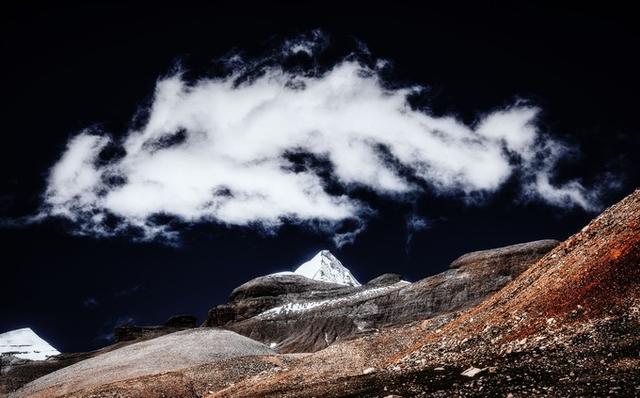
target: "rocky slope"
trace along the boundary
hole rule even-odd
[[[170,366],[156,368],[132,354],[123,356],[121,362],[102,355],[80,364],[84,377],[78,381],[70,370],[56,377],[62,370],[31,383],[13,396],[82,397],[241,397],[402,397],[501,396],[505,397],[640,396],[640,334],[640,199],[640,191],[636,191],[561,244],[539,242],[466,255],[455,261],[447,272],[409,285],[402,283],[397,276],[387,275],[358,287],[323,283],[313,293],[299,286],[300,282],[308,288],[319,282],[307,279],[276,279],[278,295],[270,296],[273,275],[252,281],[235,290],[230,301],[231,314],[249,313],[255,303],[264,305],[242,321],[233,317],[224,327],[251,322],[286,319],[299,327],[301,320],[319,318],[323,312],[334,318],[337,311],[348,311],[350,318],[369,313],[393,314],[393,321],[381,319],[384,327],[364,329],[319,351],[305,354],[276,354],[270,351],[230,358],[214,357],[207,359],[192,351],[207,350],[208,343],[186,344],[181,337],[169,345],[156,343],[164,337],[146,341],[163,349],[153,351],[157,362],[171,361]],[[416,307],[418,298],[429,303],[425,308],[393,310],[377,305],[386,295],[408,296],[407,306]],[[181,355],[195,355],[203,361],[177,365]],[[58,379],[36,394],[31,389],[49,378]],[[507,259],[522,264],[522,257],[534,262],[528,266],[509,265]],[[137,376],[136,371],[150,367],[154,370]],[[419,318],[398,316],[414,312]],[[492,262],[493,256],[502,256],[503,260]],[[247,306],[235,312],[243,302]],[[313,339],[312,330],[305,331]]]
[[[271,345],[281,352],[312,352],[325,348],[336,341],[391,325],[429,318],[468,307],[477,303],[488,295],[498,290],[559,243],[552,240],[543,240],[465,255],[452,263],[452,269],[442,273],[411,284],[401,280],[398,275],[386,274],[360,286],[342,286],[335,284],[317,282],[297,275],[281,274],[259,277],[244,284],[232,292],[229,304],[219,306],[211,310],[205,325],[223,327]]]
[[[434,316],[470,305],[501,287],[557,243],[553,241],[542,241],[487,251],[481,261],[469,261],[442,274],[411,284],[400,280],[398,275],[384,274],[360,286],[319,281],[294,273],[282,273],[256,278],[232,291],[229,304],[217,307],[211,311],[207,324],[221,324],[230,329],[235,327],[249,336],[260,339],[282,352],[315,351],[335,342],[361,335],[377,335],[377,328],[390,324],[400,324]],[[126,374],[115,380],[107,380],[100,377],[90,386],[84,386],[93,391],[129,391],[136,396],[156,396],[171,390],[178,396],[193,389],[200,396],[266,370],[277,372],[305,359],[306,355],[289,355],[249,357],[239,360],[223,360],[158,374],[151,372],[143,376]],[[103,355],[139,340],[152,338],[167,331],[174,322],[169,325],[154,327],[127,326],[116,330],[117,343],[98,352],[72,355],[64,355],[38,364],[51,366],[29,367],[48,373],[62,366],[68,366],[80,360]],[[99,362],[88,361],[89,369],[99,375],[102,371]],[[27,397],[33,386],[49,379],[43,378],[19,392]],[[191,319],[179,317],[177,326],[191,327]],[[76,391],[66,390],[70,396],[83,396],[85,389]],[[403,339],[397,339],[391,346],[400,346]],[[151,382],[164,387],[146,388]],[[56,396],[50,388],[47,393]],[[487,265],[488,259],[495,260]],[[270,337],[277,336],[279,341]]]
[[[209,397],[241,397],[382,396],[394,394],[407,397],[490,396],[526,397],[535,396],[640,396],[640,334],[640,236],[640,191],[636,191],[621,202],[607,210],[582,230],[558,246],[499,292],[470,310],[403,326],[388,328],[377,334],[340,343],[306,357],[283,372],[265,372],[210,395]]]
[[[186,368],[213,363],[230,358],[248,356],[268,356],[276,353],[267,347],[255,341],[228,331],[206,328],[197,328],[174,333],[126,346],[77,363],[44,376],[28,384],[12,395],[16,397],[48,397],[65,395],[125,380],[147,377]]]
[[[0,354],[0,395],[14,391],[33,380],[86,359],[94,357],[130,344],[158,337],[167,334],[196,327],[196,318],[189,315],[178,315],[170,318],[162,325],[154,326],[122,326],[115,328],[114,333],[115,340],[113,344],[91,352],[69,353],[60,353],[55,350],[55,355],[49,356],[44,360],[21,359],[13,355]],[[49,351],[50,355],[54,353]]]

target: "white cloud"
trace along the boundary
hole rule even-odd
[[[146,124],[115,143],[107,136],[86,131],[73,138],[59,161],[52,167],[44,200],[46,214],[66,217],[76,222],[82,232],[111,235],[129,226],[139,227],[148,239],[171,232],[152,218],[159,214],[174,216],[187,223],[208,222],[273,229],[285,222],[313,224],[320,230],[334,232],[337,245],[350,241],[365,227],[366,215],[373,210],[352,195],[353,188],[364,187],[380,195],[401,199],[428,187],[438,193],[462,198],[495,192],[506,180],[515,175],[523,181],[523,193],[554,205],[593,208],[593,201],[577,181],[557,187],[550,183],[560,144],[542,135],[535,124],[538,108],[520,104],[485,115],[471,127],[452,117],[436,117],[410,106],[408,98],[419,91],[419,87],[388,89],[375,70],[349,56],[324,72],[289,72],[273,63],[247,63],[233,57],[233,74],[188,83],[178,74],[159,80]],[[331,177],[343,189],[341,194],[330,193],[318,169],[294,162],[291,154],[304,154],[328,164]],[[311,54],[324,46],[323,38],[314,33],[309,40],[288,42],[281,54]],[[109,144],[123,147],[125,155],[107,163],[96,161],[99,154]],[[335,232],[346,219],[358,226],[348,232]],[[115,226],[104,223],[110,215],[119,219]]]
[[[428,220],[419,216],[415,214],[411,214],[407,219],[406,224],[408,231],[412,232],[419,231],[430,228],[431,224]]]
[[[74,218],[76,211],[84,209],[89,210],[97,200],[95,188],[99,185],[102,171],[94,166],[95,159],[101,150],[110,140],[105,137],[83,133],[77,136],[70,141],[64,154],[52,170],[49,177],[47,193],[47,201],[57,213]]]
[[[329,44],[329,37],[320,30],[313,30],[313,31],[285,41],[282,47],[282,53],[285,57],[290,55],[294,55],[300,53],[304,53],[310,57],[326,48]]]
[[[407,231],[405,245],[405,251],[407,254],[409,253],[414,234],[417,232],[422,231],[428,229],[432,227],[431,221],[416,214],[410,214],[406,219],[406,227]]]

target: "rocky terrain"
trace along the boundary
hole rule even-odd
[[[412,283],[401,280],[399,275],[386,274],[376,278],[361,286],[348,286],[326,283],[319,283],[296,275],[280,274],[259,277],[244,284],[232,291],[229,304],[219,306],[211,310],[205,325],[223,327],[271,345],[280,352],[312,352],[325,348],[336,341],[391,325],[429,318],[468,307],[477,303],[491,293],[497,291],[559,243],[553,240],[544,240],[463,255],[451,264],[451,269],[443,273]]]
[[[448,397],[453,396],[558,396],[640,396],[640,336],[637,332],[640,328],[640,189],[606,211],[587,226],[551,251],[512,282],[480,304],[462,313],[384,330],[380,333],[335,345],[310,356],[281,374],[266,372],[211,395],[215,397],[259,396],[263,397],[360,396],[383,396],[387,395]]]
[[[187,329],[196,328],[197,318],[191,315],[177,315],[169,318],[163,325],[153,326],[147,326],[127,325],[119,326],[114,329],[114,342],[117,343],[128,341],[140,341],[162,336],[163,335]]]
[[[454,261],[448,271],[411,284],[394,275],[385,275],[361,285],[316,280],[291,272],[266,276],[249,281],[232,292],[229,303],[212,309],[205,324],[229,330],[205,328],[175,333],[137,343],[99,355],[33,381],[10,396],[21,397],[394,397],[502,396],[507,397],[553,396],[640,396],[640,271],[640,189],[610,208],[565,242],[541,241],[467,254]]]
[[[133,343],[142,341],[178,331],[196,327],[196,318],[189,315],[178,315],[170,318],[163,325],[153,326],[142,326],[128,325],[116,327],[114,331],[114,343],[106,347],[91,352],[69,353],[60,353],[54,350],[46,360],[31,360],[17,357],[8,353],[0,354],[0,395],[16,390],[25,384],[40,377],[92,357],[97,356]]]
[[[85,360],[61,369],[33,381],[17,392],[14,396],[46,397],[66,394],[124,380],[159,374],[185,368],[206,364],[233,357],[271,355],[276,353],[260,343],[229,331],[207,328],[197,328],[173,333],[153,339],[131,344]]]

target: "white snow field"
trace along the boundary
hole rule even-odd
[[[23,328],[0,334],[0,354],[10,353],[19,358],[31,360],[44,360],[50,356],[61,354],[53,347],[29,328]]]

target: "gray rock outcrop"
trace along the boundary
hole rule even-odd
[[[544,240],[466,254],[455,260],[447,271],[410,284],[402,281],[398,275],[386,274],[376,278],[364,285],[356,287],[348,287],[315,281],[295,275],[273,275],[257,278],[244,284],[233,291],[229,303],[211,309],[205,326],[221,326],[275,347],[280,352],[313,352],[324,348],[336,341],[374,330],[389,325],[406,323],[429,318],[470,307],[500,289],[557,245],[558,241]]]

